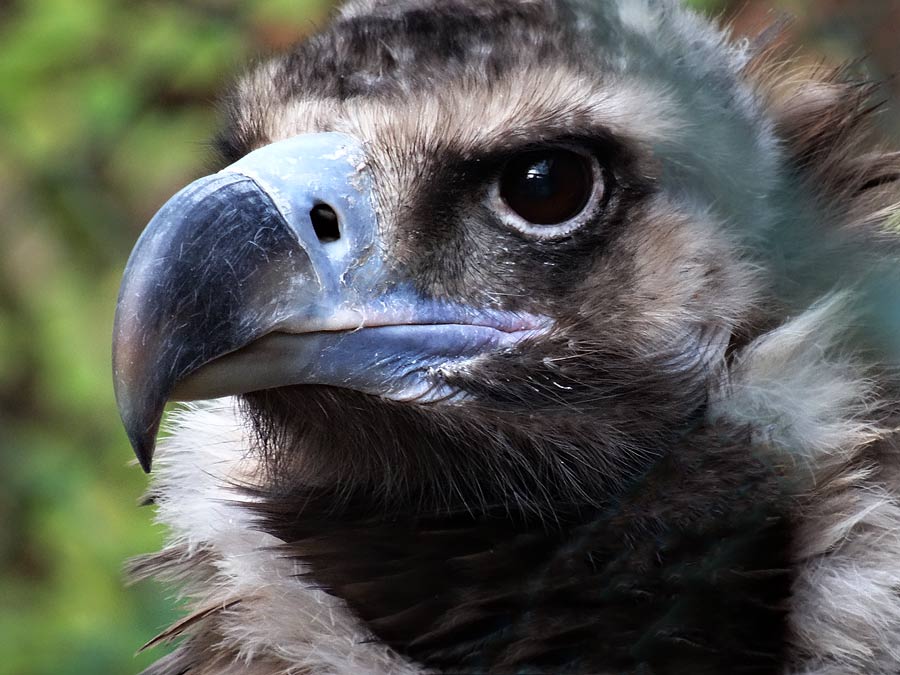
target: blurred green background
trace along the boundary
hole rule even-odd
[[[217,94],[248,58],[286,47],[325,19],[329,0],[142,0],[0,0],[0,675],[134,674],[160,654],[134,656],[135,650],[177,615],[167,591],[149,584],[125,589],[120,568],[127,557],[159,547],[162,533],[152,524],[152,511],[135,506],[146,482],[141,470],[130,464],[130,449],[118,421],[111,386],[109,339],[117,288],[124,262],[143,225],[168,196],[208,168]],[[738,32],[754,33],[776,16],[773,6],[796,17],[790,29],[808,59],[842,60],[867,55],[866,70],[877,79],[900,73],[900,0],[696,0],[693,4],[733,19]],[[900,137],[897,107],[893,104],[881,118],[886,129]],[[885,86],[885,97],[897,99],[896,79]]]

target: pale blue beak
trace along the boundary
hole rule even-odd
[[[125,269],[114,326],[113,361],[116,396],[123,422],[142,467],[149,471],[157,432],[166,400],[210,398],[296,384],[318,384],[348,388],[397,400],[434,402],[459,396],[443,379],[485,353],[509,349],[546,328],[547,322],[535,316],[477,309],[422,295],[392,260],[383,243],[371,175],[363,145],[351,136],[335,133],[301,135],[257,149],[223,171],[194,181],[171,198],[151,220],[135,247]]]

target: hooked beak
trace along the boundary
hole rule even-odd
[[[115,392],[122,420],[141,466],[149,473],[157,434],[166,401],[217,397],[294,384],[321,384],[344,387],[397,400],[436,401],[455,396],[442,377],[459,364],[490,351],[509,348],[546,327],[539,317],[478,309],[422,296],[391,261],[380,238],[372,185],[361,142],[345,134],[323,133],[297,136],[256,150],[221,172],[195,181],[172,197],[151,220],[130,256],[121,286],[114,327],[113,362]]]

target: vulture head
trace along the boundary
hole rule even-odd
[[[888,317],[897,310],[897,203],[900,199],[900,157],[876,147],[868,135],[871,89],[839,72],[792,77],[773,59],[770,36],[741,42],[668,0],[353,0],[295,50],[253,66],[224,99],[225,120],[217,139],[224,169],[184,187],[159,210],[139,240],[125,269],[114,330],[114,384],[122,418],[141,465],[149,472],[164,406],[170,400],[191,401],[170,416],[170,433],[160,444],[151,496],[172,536],[164,551],[136,560],[132,573],[177,582],[191,604],[190,615],[150,644],[182,638],[177,649],[146,672],[155,675],[326,673],[895,673],[900,666],[900,509],[894,424],[897,400]]]

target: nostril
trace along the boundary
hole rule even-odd
[[[315,205],[310,212],[310,216],[314,230],[319,241],[324,244],[336,241],[340,238],[340,233],[338,217],[334,209],[327,205],[321,203]]]

